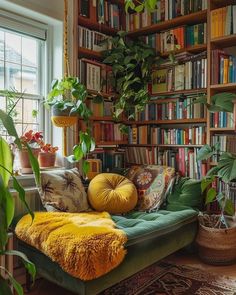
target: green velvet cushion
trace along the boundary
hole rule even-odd
[[[201,192],[201,180],[198,180],[190,179],[186,177],[181,177],[174,186],[172,190],[168,195],[167,197],[167,201],[166,210],[175,211],[182,210],[190,208],[192,208],[196,210],[200,210],[202,208],[203,200],[203,196]]]

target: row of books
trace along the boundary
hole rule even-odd
[[[97,103],[92,100],[94,99],[89,99],[88,101],[87,99],[87,104],[88,108],[92,111],[94,117],[111,117],[113,112],[113,102],[111,101],[104,100],[104,101]]]
[[[215,49],[216,50],[212,50],[211,57],[211,62],[212,66],[211,70],[212,84],[219,84],[232,83],[236,82],[236,56],[234,56],[230,54],[228,54],[224,51],[223,50]]]
[[[145,110],[137,114],[135,120],[141,121],[158,120],[167,120],[184,119],[201,118],[205,118],[206,110],[203,104],[194,104],[195,97],[185,97],[184,101],[180,99],[181,100],[172,101],[165,103],[166,102],[160,103],[151,103],[146,105]]]
[[[192,13],[203,10],[207,9],[207,0],[161,0],[157,2],[156,10],[151,13],[145,11],[142,13],[134,13],[126,15],[126,27],[127,31],[134,30],[144,27],[152,25],[162,21],[170,20],[174,18]]]
[[[233,113],[225,112],[216,112],[214,113],[210,113],[210,127],[213,128],[233,128],[234,126],[234,122]]]
[[[91,50],[99,52],[105,50],[110,49],[110,48],[107,35],[103,34],[102,33],[87,29],[87,28],[80,26],[78,27],[79,33],[78,31],[79,42],[79,46]]]
[[[166,165],[175,168],[181,176],[187,176],[193,178],[200,179],[206,175],[206,164],[200,162],[196,160],[198,149],[196,148],[182,148],[174,149],[176,148],[164,150],[160,148],[156,147],[149,148],[141,147],[126,147],[125,157],[127,163],[131,165],[139,164],[140,165],[144,164],[151,165],[149,164],[162,165]]]
[[[89,155],[89,158],[100,159],[102,163],[102,172],[115,172],[125,167],[125,150],[121,149],[113,150],[105,148],[99,148],[101,147],[94,149],[94,152]]]
[[[93,136],[97,144],[98,143],[102,143],[114,141],[120,142],[118,141],[123,141],[125,136],[124,135],[120,130],[119,128],[119,124],[118,124],[111,122],[94,122],[93,125]]]
[[[111,68],[108,66],[99,62],[83,58],[78,60],[78,66],[79,67],[78,71],[81,83],[85,85],[88,90],[95,91],[101,91],[108,94],[113,92],[113,89],[111,83],[111,77],[112,75]]]
[[[88,18],[93,22],[97,22],[101,24],[105,24],[110,27],[119,30],[121,27],[120,15],[119,6],[116,4],[103,0],[96,1],[83,0],[79,0],[79,14],[84,17]]]
[[[221,152],[225,152],[225,151],[236,154],[236,137],[235,135],[227,134],[215,134],[211,137],[211,141],[212,145],[216,145],[214,144],[219,143],[220,148],[219,149],[219,153],[216,154],[212,156],[212,161],[214,162],[218,162]]]
[[[236,5],[230,5],[228,6],[216,9],[211,11],[211,38],[214,38],[228,35],[236,33]]]
[[[152,83],[151,88],[152,94],[170,91],[186,90],[207,88],[207,58],[194,58],[193,56],[192,60],[187,61],[184,63],[175,65],[171,67],[154,70],[152,74]]]
[[[129,129],[128,138],[129,144],[146,144],[169,145],[204,145],[206,142],[206,128],[203,126],[197,126],[186,128],[163,128],[155,126],[147,125],[141,126],[130,126]]]
[[[190,47],[195,45],[202,44],[206,44],[206,23],[200,23],[202,24],[198,24],[190,26],[183,27],[179,27],[162,32],[160,34],[156,34],[156,46],[158,50],[162,53],[164,53],[176,50]]]

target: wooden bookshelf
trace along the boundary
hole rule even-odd
[[[101,52],[97,52],[86,48],[80,47],[78,49],[78,54],[80,58],[85,57],[91,59],[102,60],[102,56]]]
[[[181,90],[174,91],[170,91],[155,93],[151,94],[152,97],[161,96],[165,96],[178,95],[182,94],[186,95],[187,94],[205,93],[207,90],[207,88],[201,88],[197,89]]]
[[[236,83],[228,83],[226,84],[220,84],[210,85],[210,89],[212,90],[221,91],[235,91],[236,89]]]
[[[104,24],[100,24],[94,21],[90,21],[92,20],[90,19],[79,15],[78,18],[78,25],[80,25],[87,28],[91,30],[97,31],[108,35],[116,35],[117,32],[118,31]]]
[[[209,128],[209,131],[212,132],[224,132],[231,131],[229,132],[235,131],[233,127],[232,128],[230,127],[223,127],[221,128]]]
[[[236,45],[236,34],[231,35],[225,36],[224,36],[211,39],[211,44],[216,46],[220,48],[223,47],[231,47]]]
[[[203,146],[204,145],[190,145],[192,144],[186,145],[188,144],[184,145],[178,145],[174,144],[176,145],[166,144],[127,144],[127,146],[132,147],[161,147],[165,148],[163,147],[176,148],[184,147],[191,148],[197,148],[195,147],[199,148]]]
[[[196,118],[192,119],[185,119],[167,120],[158,120],[140,121],[124,121],[125,124],[130,125],[146,125],[153,124],[164,125],[181,124],[185,124],[202,123],[206,123],[206,118]]]
[[[129,143],[126,141],[99,141],[101,142],[97,142],[96,145],[99,146],[105,146],[103,147],[108,146],[117,146],[122,145],[126,145]]]
[[[203,51],[206,51],[207,47],[207,45],[205,44],[199,44],[197,45],[193,45],[195,46],[185,48],[178,50],[174,51],[175,55],[176,54],[184,52],[194,53],[193,54],[199,53]],[[166,53],[161,53],[160,56],[164,58],[169,56],[171,52],[164,52]]]
[[[206,22],[207,18],[207,10],[203,10],[203,11],[196,12],[191,14],[178,17],[175,18],[170,20],[165,21],[149,26],[138,29],[128,33],[129,38],[130,37],[135,37],[145,35],[147,35],[159,32],[170,29],[176,27],[185,25],[189,25],[197,23],[201,23]]]

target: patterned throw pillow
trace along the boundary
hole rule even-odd
[[[138,197],[137,210],[144,211],[149,211],[158,210],[165,199],[167,192],[174,182],[175,169],[171,167],[155,165],[150,165],[146,166],[135,166],[129,169],[127,176],[135,185],[137,189],[138,193]]]
[[[39,189],[41,199],[44,206],[48,211],[78,212],[84,211],[88,211],[89,207],[85,190],[81,181],[80,175],[77,168],[67,170],[41,171],[41,186]]]

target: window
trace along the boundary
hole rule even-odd
[[[26,131],[31,129],[35,130],[43,130],[42,105],[42,101],[45,91],[44,87],[45,83],[43,77],[46,77],[45,53],[46,43],[45,38],[42,38],[38,33],[38,28],[34,34],[33,26],[20,25],[23,23],[16,20],[9,22],[9,14],[8,17],[3,18],[0,11],[0,21],[2,17],[4,21],[0,23],[0,108],[9,113],[9,111],[15,123],[18,134],[21,135]],[[6,132],[2,126],[0,126],[0,135],[6,137]],[[10,95],[5,96],[5,90],[9,91]],[[45,36],[45,30],[42,30],[42,36]]]

